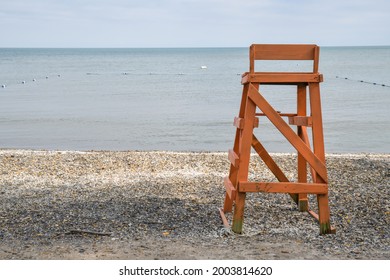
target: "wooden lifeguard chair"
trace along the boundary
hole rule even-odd
[[[330,214],[328,202],[328,182],[324,147],[320,92],[319,84],[324,80],[322,74],[318,73],[319,57],[319,47],[315,45],[286,45],[252,44],[250,48],[250,65],[249,72],[245,72],[242,77],[243,90],[239,114],[234,120],[236,132],[233,150],[229,150],[228,157],[231,163],[229,176],[224,179],[226,194],[223,209],[219,209],[224,225],[229,226],[225,213],[232,212],[234,204],[232,230],[236,233],[242,233],[246,192],[288,193],[297,204],[300,211],[307,211],[320,223],[320,234],[335,233],[335,229],[330,226]],[[298,155],[297,164],[297,181],[291,183],[253,133],[255,127],[259,126],[259,116],[266,116],[271,122],[296,150]],[[267,101],[259,91],[259,85],[297,85],[297,110],[293,113],[282,113],[274,109]],[[313,72],[255,72],[255,60],[313,60]],[[248,182],[248,175],[251,147],[255,150],[279,182]],[[307,194],[313,194],[317,195],[318,214],[309,209]],[[313,150],[311,149],[307,130],[309,126],[312,130],[312,140]],[[309,89],[310,115],[307,114],[307,87]],[[312,180],[308,183],[307,163],[310,167]],[[297,126],[296,133],[289,125]],[[287,116],[289,124],[282,118]],[[259,108],[260,112],[255,111]]]

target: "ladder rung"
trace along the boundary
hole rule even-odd
[[[287,119],[289,119],[289,123],[290,125],[305,126],[311,127],[312,125],[312,117],[306,116],[292,116]]]
[[[243,118],[235,117],[234,120],[233,124],[236,128],[241,129],[245,128],[244,127],[245,120]],[[256,128],[259,126],[259,120],[256,116],[254,119],[254,122],[253,127]]]
[[[239,158],[237,154],[231,149],[229,149],[228,154],[228,158],[231,163],[234,167],[238,168],[239,164]]]
[[[235,200],[235,197],[236,191],[234,187],[229,178],[230,177],[225,177],[224,180],[224,184],[226,191],[226,192],[231,200]]]
[[[236,117],[234,118],[234,122],[233,124],[236,128],[241,129],[245,128],[244,127],[244,120],[245,119]]]

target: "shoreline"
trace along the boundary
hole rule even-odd
[[[226,152],[126,151],[73,151],[10,149],[0,149],[0,259],[338,259],[389,259],[390,187],[390,154],[365,153],[355,154],[326,154],[330,182],[329,189],[331,220],[337,231],[335,235],[320,236],[317,223],[306,213],[300,213],[287,195],[248,195],[245,213],[244,234],[237,235],[224,228],[218,213],[224,198],[223,178],[230,171]],[[296,153],[271,153],[291,181],[296,177],[295,164]],[[252,179],[275,180],[259,158],[254,155],[249,176]],[[315,197],[309,201],[315,211]]]
[[[228,155],[226,151],[213,151],[203,150],[199,151],[185,150],[125,150],[83,150],[61,149],[41,149],[19,148],[0,148],[0,154],[7,152],[21,153],[25,152],[34,153],[77,153],[81,154],[94,153],[158,153],[191,154],[224,154]],[[343,157],[347,156],[348,157],[375,156],[380,157],[386,157],[390,156],[390,153],[382,152],[325,152],[326,156]],[[296,155],[296,152],[269,152],[269,154],[280,156],[287,155]],[[251,152],[251,155],[257,155],[257,152]]]

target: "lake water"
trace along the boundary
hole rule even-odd
[[[17,148],[75,150],[165,150],[188,151],[226,151],[233,146],[235,130],[231,123],[238,112],[242,89],[240,74],[248,70],[248,48],[185,48],[181,49],[0,49],[0,148]],[[326,153],[347,152],[356,153],[365,152],[390,153],[390,47],[322,47],[320,58],[320,72],[324,74],[324,81],[321,86],[325,143]],[[278,87],[264,86],[261,91],[276,109],[283,112],[295,112],[295,88],[287,86]],[[292,152],[291,147],[263,116],[255,133],[270,152]],[[274,65],[255,65],[261,69],[273,68],[291,70],[308,66],[297,62],[282,63],[278,62]]]

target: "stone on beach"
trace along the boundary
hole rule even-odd
[[[68,252],[80,252],[80,245],[86,258],[172,258],[229,258],[354,259],[358,258],[389,259],[389,223],[390,219],[389,184],[390,155],[359,154],[327,155],[331,220],[337,231],[336,235],[320,236],[318,226],[308,214],[299,212],[287,194],[248,194],[243,235],[237,235],[223,227],[218,211],[222,205],[224,196],[223,177],[227,175],[229,167],[226,153],[204,152],[110,152],[42,151],[20,150],[0,150],[0,258],[76,258]],[[275,154],[276,161],[291,181],[295,178],[296,154]],[[250,180],[276,180],[258,157],[254,155],[251,165]],[[118,255],[123,251],[131,251],[130,246],[137,249],[137,255]],[[310,205],[316,211],[315,197],[310,196]],[[112,254],[98,253],[111,247]],[[147,249],[142,247],[145,243],[149,244]],[[90,231],[97,234],[82,234]],[[230,252],[235,246],[238,251]],[[66,234],[73,231],[79,234]]]

